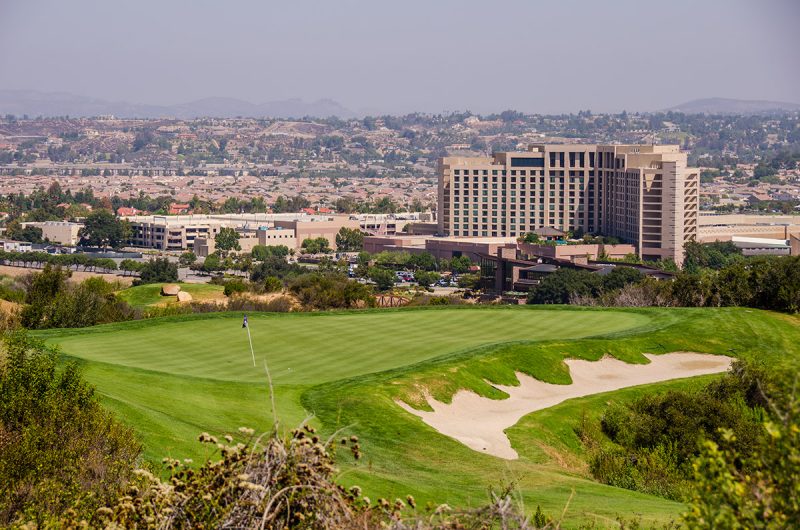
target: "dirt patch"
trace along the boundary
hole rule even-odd
[[[399,400],[398,405],[413,414],[438,431],[463,443],[474,450],[506,459],[517,459],[517,455],[504,431],[514,425],[524,416],[532,412],[551,407],[572,398],[581,397],[628,387],[727,371],[733,359],[729,357],[687,352],[676,352],[660,355],[644,354],[650,362],[646,364],[629,364],[613,358],[606,357],[596,362],[571,359],[566,360],[573,382],[569,386],[545,383],[522,373],[517,374],[520,384],[516,386],[493,385],[499,390],[509,395],[508,399],[495,400],[480,396],[474,392],[463,390],[456,393],[448,405],[431,398],[426,399],[433,411],[418,410]]]
[[[134,278],[130,276],[123,276],[115,274],[109,274],[94,272],[76,271],[72,270],[69,282],[79,283],[86,279],[93,277],[100,277],[109,282],[118,282],[123,286],[131,286]],[[4,265],[0,265],[0,275],[15,277],[25,276],[35,272],[40,272],[42,269],[15,267]]]

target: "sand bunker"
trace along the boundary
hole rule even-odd
[[[400,406],[440,432],[461,442],[474,450],[506,459],[514,459],[518,457],[504,431],[514,425],[524,416],[532,412],[551,407],[569,399],[640,385],[694,376],[723,372],[728,369],[733,359],[725,356],[680,352],[657,355],[644,354],[650,360],[650,364],[629,364],[613,358],[604,358],[596,362],[571,359],[566,360],[574,384],[562,385],[545,383],[518,372],[519,386],[493,385],[510,395],[508,399],[496,400],[482,397],[470,391],[463,390],[456,393],[449,405],[430,398],[429,402],[433,411],[419,411],[402,402],[397,402]]]

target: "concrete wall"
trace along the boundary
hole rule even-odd
[[[286,229],[279,229],[273,228],[271,229],[259,229],[256,233],[257,240],[259,245],[268,246],[275,246],[284,245],[291,249],[298,249],[298,242],[294,230]]]
[[[520,243],[519,246],[523,255],[545,257],[555,259],[564,259],[572,261],[587,257],[591,260],[597,260],[602,254],[606,255],[608,259],[624,259],[627,255],[636,253],[636,248],[632,245],[628,244],[610,245],[590,244],[574,245],[536,245],[525,243]]]
[[[275,227],[294,230],[297,248],[299,248],[305,239],[323,237],[327,239],[331,248],[336,249],[336,244],[335,240],[337,234],[342,227],[346,227],[352,229],[360,229],[360,221],[341,217],[325,221],[303,222],[305,221],[275,221]]]
[[[78,232],[84,225],[80,223],[62,222],[52,221],[38,222],[22,223],[23,226],[32,226],[40,228],[43,233],[43,238],[53,243],[70,246],[76,246],[79,240]]]

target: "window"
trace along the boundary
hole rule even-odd
[[[544,167],[544,159],[539,157],[515,157],[511,159],[511,167]]]

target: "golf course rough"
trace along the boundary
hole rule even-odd
[[[373,311],[248,315],[258,364],[254,370],[241,314],[225,313],[184,316],[99,326],[77,330],[51,330],[37,334],[60,347],[66,356],[78,359],[106,405],[137,430],[145,446],[145,457],[156,463],[164,456],[202,458],[206,449],[195,442],[198,432],[230,433],[242,425],[268,431],[272,424],[264,360],[271,372],[280,427],[293,428],[308,418],[324,432],[359,436],[366,458],[357,464],[342,455],[342,483],[359,484],[371,498],[415,496],[420,502],[478,505],[486,500],[486,487],[513,482],[529,510],[539,505],[548,513],[559,514],[574,489],[566,526],[613,520],[618,515],[638,514],[646,522],[658,523],[674,519],[684,507],[672,501],[598,484],[588,478],[581,446],[573,430],[582,413],[598,417],[611,399],[634,399],[643,392],[697,384],[713,376],[666,382],[575,399],[524,417],[506,433],[520,458],[511,462],[477,452],[441,434],[395,404],[400,400],[420,410],[430,410],[426,396],[447,404],[460,389],[498,400],[508,395],[497,387],[518,385],[518,372],[548,383],[570,384],[565,358],[597,360],[607,355],[631,363],[647,363],[643,353],[658,354],[681,351],[760,358],[773,363],[795,364],[800,343],[798,319],[767,312],[736,309],[592,309],[565,307],[451,307]]]

